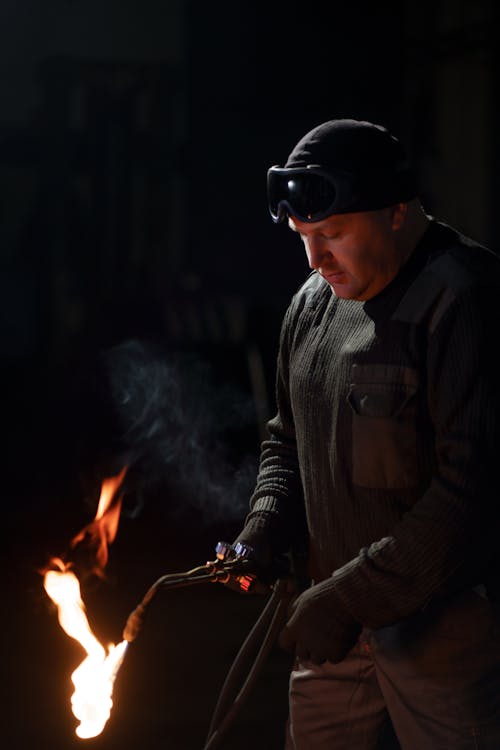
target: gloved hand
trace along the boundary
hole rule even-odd
[[[354,620],[348,612],[335,591],[332,579],[327,579],[303,591],[291,604],[289,618],[279,637],[279,645],[285,650],[294,651],[300,659],[310,661],[316,664],[321,664],[328,660],[333,663],[341,662],[355,644],[361,631],[361,625]]]
[[[253,564],[253,571],[260,582],[268,586],[274,583],[279,577],[287,575],[290,568],[289,561],[286,555],[280,554],[275,554],[271,543],[265,534],[257,532],[253,533],[246,527],[238,536],[233,543],[233,547],[240,543],[251,550],[249,557]]]
[[[253,549],[249,545],[236,541],[232,544],[224,541],[219,541],[215,548],[217,557],[216,568],[222,563],[224,568],[225,574],[218,579],[228,588],[239,593],[269,593],[269,585],[262,584],[258,579],[256,573],[256,566]],[[222,571],[219,566],[219,573]]]
[[[239,593],[264,594],[269,594],[273,584],[279,576],[289,575],[289,562],[287,557],[277,559],[264,569],[265,573],[261,574],[261,568],[259,562],[256,558],[253,549],[249,545],[238,542],[231,544],[224,542],[219,542],[216,547],[218,558],[227,561],[230,574],[227,579],[220,579],[226,587]],[[219,556],[224,553],[224,557]]]

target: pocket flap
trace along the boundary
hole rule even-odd
[[[395,417],[407,406],[408,402],[415,394],[418,383],[418,375],[416,371],[408,367],[388,365],[354,365],[352,369],[352,380],[348,396],[348,402],[355,413],[361,416],[372,417]]]

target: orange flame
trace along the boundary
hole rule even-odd
[[[127,468],[126,465],[117,476],[103,480],[97,511],[94,520],[80,531],[73,539],[71,543],[71,549],[86,539],[89,545],[96,548],[95,556],[96,560],[94,572],[101,575],[108,561],[108,545],[114,541],[118,528],[119,519],[121,510],[122,496],[117,494],[125,475]]]
[[[51,563],[56,569],[48,570],[44,576],[44,587],[48,595],[57,606],[59,623],[68,635],[80,643],[87,655],[71,676],[75,689],[71,699],[73,713],[80,723],[76,729],[77,736],[84,738],[94,737],[101,733],[110,715],[114,682],[127,648],[127,642],[123,641],[117,645],[110,644],[107,651],[95,637],[89,625],[84,604],[81,597],[79,581],[68,565],[58,558],[54,558]],[[73,538],[71,544],[72,548],[84,540],[96,548],[96,564],[94,571],[101,575],[108,558],[108,544],[114,540],[117,532],[122,499],[117,493],[125,475],[127,466],[117,476],[104,480],[95,519]]]

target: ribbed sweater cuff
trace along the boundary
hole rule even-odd
[[[278,502],[276,498],[272,496],[265,496],[256,498],[251,504],[251,512],[260,511],[271,512],[275,513],[278,512]]]
[[[374,629],[392,624],[400,619],[400,614],[393,611],[388,597],[384,597],[379,590],[374,590],[373,582],[369,580],[358,559],[349,562],[333,573],[331,580],[335,593],[346,609],[355,620],[363,625]]]

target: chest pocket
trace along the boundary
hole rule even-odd
[[[361,487],[393,489],[411,488],[417,486],[417,439],[416,424],[418,375],[416,370],[409,367],[393,365],[353,365],[348,401],[352,411],[352,452],[353,482]]]

